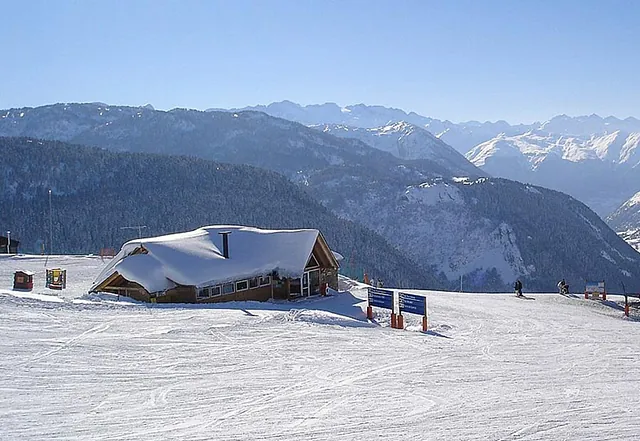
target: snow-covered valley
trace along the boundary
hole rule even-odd
[[[112,297],[85,295],[93,279],[106,263],[97,257],[65,256],[50,258],[46,267],[62,267],[68,270],[68,289],[56,293],[44,288],[45,257],[0,257],[0,370],[0,439],[132,440],[359,439],[384,438],[446,440],[496,439],[505,440],[628,440],[640,437],[640,415],[636,412],[640,382],[635,374],[640,366],[640,321],[624,318],[617,305],[551,294],[534,294],[535,301],[520,300],[509,294],[477,294],[428,292],[431,332],[419,333],[419,316],[406,316],[407,331],[389,329],[389,315],[378,309],[373,324],[364,315],[366,292],[363,285],[345,284],[350,290],[328,298],[288,303],[233,303],[209,306],[140,304]],[[17,269],[35,271],[35,287],[31,294],[11,290],[12,273]]]

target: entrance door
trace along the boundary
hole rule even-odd
[[[302,281],[302,295],[307,297],[310,296],[309,276],[309,275],[308,271],[303,274]]]

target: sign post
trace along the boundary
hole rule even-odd
[[[606,300],[606,294],[605,281],[587,281],[586,284],[584,296],[585,296],[585,299],[589,299],[590,294],[592,299],[599,299],[602,295],[602,300]]]
[[[396,329],[397,325],[394,305],[395,296],[393,291],[378,288],[368,287],[368,296],[367,317],[369,320],[373,319],[373,314],[372,307],[376,307],[391,310],[391,327]]]
[[[425,296],[418,295],[401,292],[399,294],[399,300],[400,318],[403,311],[423,316],[422,321],[422,328],[423,332],[426,332],[428,327],[427,300]]]
[[[629,308],[628,297],[629,296],[625,295],[625,299],[624,314],[627,317],[629,317]]]

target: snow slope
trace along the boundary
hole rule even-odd
[[[432,330],[427,336],[417,331],[420,317],[407,315],[408,331],[388,329],[388,316],[376,309],[376,325],[364,320],[361,285],[351,283],[351,292],[334,297],[294,303],[236,303],[206,306],[137,304],[107,297],[79,298],[105,263],[98,258],[54,257],[49,263],[69,269],[69,288],[58,297],[45,295],[41,283],[44,258],[4,258],[0,258],[0,365],[0,439],[131,440],[300,440],[367,440],[384,438],[450,440],[560,440],[628,440],[640,437],[640,414],[634,410],[637,406],[640,335],[639,321],[621,319],[621,311],[600,303],[555,295],[536,295],[536,301],[519,300],[513,296],[427,292]],[[38,287],[29,299],[9,289],[11,272],[17,268],[35,270]]]

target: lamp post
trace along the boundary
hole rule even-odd
[[[52,253],[52,239],[53,235],[52,228],[52,191],[50,188],[48,192],[49,198],[49,211],[50,217],[49,215],[50,225],[50,236],[49,255],[53,254]]]

